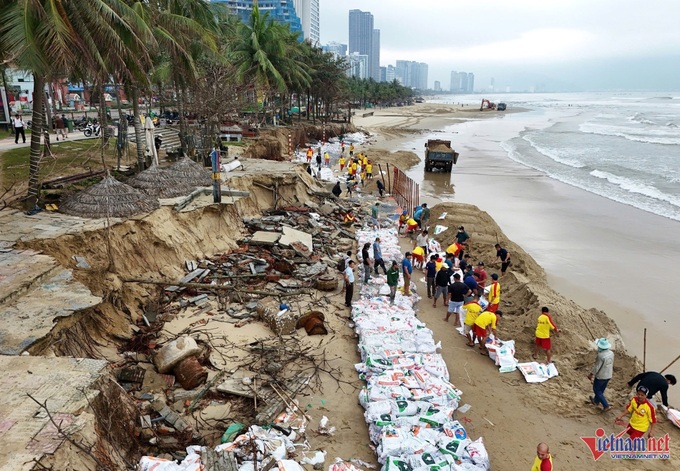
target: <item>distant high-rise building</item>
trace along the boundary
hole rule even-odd
[[[442,90],[441,86],[441,82],[439,81],[434,81],[434,91],[439,92],[443,91]]]
[[[376,53],[373,42],[376,36],[374,26],[374,17],[370,12],[366,12],[356,9],[349,11],[349,54],[357,53],[361,55],[365,55],[369,58],[368,69],[368,74],[366,78],[371,77],[375,79],[379,79],[379,45],[378,43],[377,62],[373,57]],[[379,30],[377,36],[379,44]]]
[[[313,44],[318,44],[320,37],[320,11],[319,4],[320,0],[267,0],[258,2],[259,9],[262,14],[268,13],[271,19],[283,23],[289,24],[291,31],[302,33],[300,39],[308,40]],[[256,0],[211,0],[212,2],[225,4],[231,12],[237,15],[245,22],[249,20],[253,7]]]
[[[386,82],[393,82],[396,78],[396,70],[395,66],[389,64],[386,68]]]
[[[387,67],[382,66],[378,69],[380,69],[380,82],[386,82],[387,80]]]
[[[356,52],[350,53],[347,57],[348,65],[347,76],[351,77],[355,77],[361,79],[369,79],[369,56],[364,54],[360,54]]]
[[[453,93],[473,93],[474,89],[474,73],[459,72],[453,71],[451,73],[451,80],[450,91]]]
[[[321,48],[324,52],[328,52],[332,53],[335,57],[343,57],[347,55],[348,45],[335,42],[330,42],[326,45],[321,46]]]
[[[375,80],[379,82],[380,80],[380,29],[374,29],[373,32],[372,43],[372,47],[370,56],[371,66],[371,77]]]
[[[495,89],[495,78],[492,77],[490,80],[490,91],[494,91]]]
[[[395,70],[396,79],[403,85],[407,87],[423,90],[427,90],[428,78],[428,64],[411,61],[397,60]]]
[[[314,45],[318,45],[320,41],[320,0],[293,0],[296,11],[301,20],[302,29],[305,40],[309,40]]]

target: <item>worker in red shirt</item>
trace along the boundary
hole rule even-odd
[[[479,290],[479,294],[481,297],[484,293],[484,287],[486,286],[487,274],[484,268],[484,262],[480,261],[477,265],[473,272],[479,274],[478,282]]]
[[[543,443],[539,443],[537,447],[537,455],[535,458],[531,471],[553,471],[553,467],[552,458],[549,452],[549,448],[547,444]]]

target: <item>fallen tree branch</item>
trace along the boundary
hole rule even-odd
[[[39,407],[45,411],[48,418],[57,431],[60,436],[94,460],[97,465],[97,469],[104,471],[111,471],[110,468],[103,464],[91,451],[92,447],[88,448],[82,444],[75,441],[61,428],[61,424],[55,421],[47,406],[47,402],[41,403],[28,392],[27,396],[36,403]]]
[[[201,289],[211,291],[231,291],[246,294],[250,294],[268,296],[277,296],[281,297],[296,296],[304,294],[309,294],[313,291],[310,289],[302,289],[294,291],[278,293],[274,291],[252,290],[244,290],[231,285],[215,285],[207,283],[182,282],[160,281],[158,280],[131,278],[133,279],[123,279],[123,283],[133,283],[150,284],[166,286],[174,286]]]

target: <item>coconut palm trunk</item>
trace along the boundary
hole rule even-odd
[[[142,145],[142,128],[140,118],[139,99],[138,90],[133,87],[132,92],[133,105],[134,121],[133,119],[136,146],[137,150],[137,159],[138,167],[137,171],[140,172],[145,169],[145,163],[144,148]]]
[[[28,209],[36,206],[39,200],[40,188],[40,169],[42,157],[41,142],[42,130],[45,122],[44,111],[44,86],[45,82],[44,77],[39,74],[34,74],[34,80],[33,103],[32,128],[30,143],[29,172],[29,183],[27,205]]]

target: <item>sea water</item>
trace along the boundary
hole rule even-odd
[[[504,95],[489,95],[492,101],[508,103],[510,109],[518,107],[530,110],[532,124],[511,137],[507,136],[500,144],[510,158],[565,183],[628,205],[675,220],[680,220],[680,93],[627,93],[510,94]],[[443,103],[465,103],[474,107],[482,100],[477,96],[444,96],[433,101]],[[527,119],[518,114],[504,116],[505,122]]]

